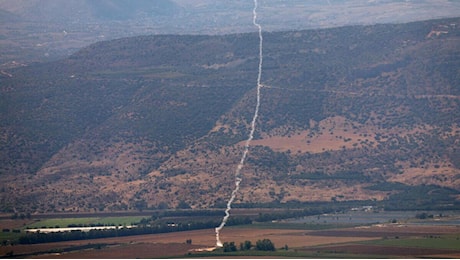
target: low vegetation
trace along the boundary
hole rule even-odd
[[[380,245],[387,246],[410,247],[422,248],[443,249],[447,249],[460,250],[460,235],[438,236],[440,235],[429,235],[431,236],[426,236],[418,238],[406,238],[402,239],[398,238],[388,238],[367,243],[365,244]]]
[[[271,240],[269,239],[263,239],[257,241],[254,247],[253,248],[252,242],[247,240],[244,242],[240,243],[240,245],[238,249],[235,243],[236,242],[224,242],[222,248],[223,252],[235,252],[239,250],[240,251],[247,251],[252,249],[260,251],[276,251],[275,246]]]
[[[223,207],[234,184],[233,176],[254,110],[258,42],[256,35],[250,33],[215,36],[191,35],[163,35],[143,36],[100,42],[87,47],[62,60],[9,70],[1,75],[0,124],[3,135],[0,141],[0,211],[13,213],[58,212],[86,212]],[[410,209],[458,208],[460,180],[458,174],[460,156],[458,147],[460,109],[458,68],[460,64],[458,49],[460,38],[460,19],[452,18],[403,24],[359,26],[289,32],[265,32],[262,99],[254,140],[244,171],[244,181],[235,203],[248,205],[260,203],[281,205],[297,202],[383,201],[387,209]],[[440,29],[447,33],[431,33]]]

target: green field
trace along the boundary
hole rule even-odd
[[[115,225],[119,226],[130,225],[137,223],[143,218],[147,218],[150,216],[125,216],[123,217],[96,217],[74,218],[60,218],[48,219],[40,220],[34,223],[28,225],[23,228],[44,228],[42,227],[51,228],[59,227],[62,228],[70,226],[68,225],[80,226],[103,225]]]
[[[0,232],[0,242],[2,242],[4,240],[12,240],[17,238],[21,236],[23,234],[19,233],[15,233],[10,231],[11,232]]]
[[[387,246],[413,247],[425,248],[438,249],[447,249],[460,250],[460,234],[457,235],[441,236],[435,236],[415,238],[395,239],[397,238],[377,240],[364,242],[362,243],[366,244],[378,245]]]

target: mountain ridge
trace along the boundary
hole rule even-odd
[[[242,143],[246,137],[254,106],[258,40],[255,34],[234,34],[221,36],[159,35],[118,39],[94,44],[60,61],[9,70],[11,76],[1,75],[2,90],[1,189],[2,210],[58,211],[120,210],[178,206],[180,201],[196,208],[222,205],[234,185],[233,172],[239,159]],[[262,102],[254,140],[243,172],[244,182],[236,203],[253,203],[362,200],[395,202],[403,196],[409,197],[408,202],[423,207],[431,199],[419,191],[437,195],[435,203],[458,203],[460,155],[458,147],[459,90],[458,73],[460,53],[457,46],[460,40],[459,19],[455,18],[394,25],[358,26],[316,30],[264,33],[264,54]]]
[[[68,56],[91,43],[106,40],[149,34],[196,34],[219,35],[255,31],[252,21],[252,1],[217,2],[208,0],[193,1],[185,0],[132,1],[122,0],[81,1],[37,0],[23,1],[0,0],[0,19],[4,22],[0,34],[0,43],[3,47],[0,57],[0,70],[23,66],[31,63],[58,60]],[[337,27],[347,25],[362,25],[399,23],[432,19],[454,17],[460,12],[460,3],[442,0],[430,1],[399,1],[395,0],[370,2],[357,0],[343,1],[313,1],[293,0],[287,3],[283,0],[273,0],[259,4],[259,19],[265,31],[279,31]]]

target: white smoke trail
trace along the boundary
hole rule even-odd
[[[251,124],[251,128],[249,136],[246,141],[243,153],[240,161],[237,167],[235,174],[235,189],[231,192],[231,197],[227,203],[227,207],[225,211],[225,215],[220,225],[215,229],[216,235],[216,247],[222,247],[223,245],[219,236],[222,229],[225,225],[230,215],[231,206],[233,202],[240,187],[240,184],[242,180],[240,172],[244,165],[249,149],[250,144],[253,139],[255,130],[255,126],[259,111],[260,103],[260,91],[262,86],[261,83],[262,70],[263,58],[263,44],[262,29],[261,25],[257,23],[257,14],[258,0],[254,0],[253,17],[253,24],[258,28],[259,42],[259,62],[258,66],[257,87],[257,97],[255,110]]]

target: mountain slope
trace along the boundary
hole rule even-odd
[[[255,79],[258,60],[258,39],[254,33],[221,36],[143,36],[96,43],[61,61],[11,70],[1,75],[1,149],[0,153],[1,203],[3,210],[58,211],[119,210],[150,207],[175,207],[182,201],[194,207],[221,206],[234,186],[233,172],[240,158],[243,143],[247,136],[255,104]],[[458,204],[459,170],[459,97],[460,41],[459,18],[405,24],[346,27],[322,30],[265,33],[262,100],[256,133],[243,173],[244,179],[237,203],[357,200],[387,201],[391,207],[445,205]],[[392,201],[408,201],[395,206]]]

